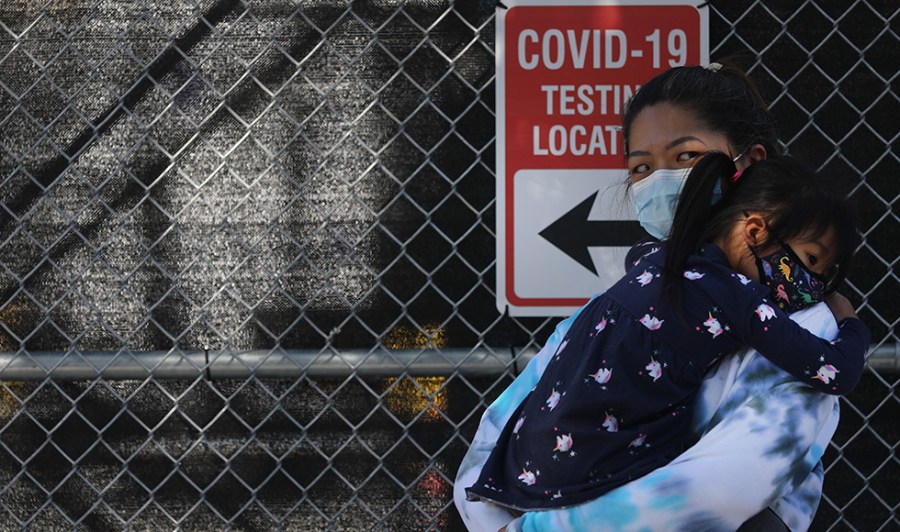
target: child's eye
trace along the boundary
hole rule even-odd
[[[816,256],[814,255],[808,255],[808,261],[810,265],[811,266],[815,266],[818,262],[818,260]]]

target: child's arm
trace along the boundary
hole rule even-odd
[[[685,309],[688,313],[687,328],[712,333],[712,343],[719,342],[726,334],[740,343],[753,348],[780,368],[818,391],[832,395],[844,395],[853,390],[861,377],[870,340],[868,328],[855,316],[848,301],[838,313],[838,336],[831,342],[818,337],[797,324],[776,303],[768,288],[722,265],[722,259],[714,257],[718,249],[713,246],[704,250],[700,255],[689,260],[684,276]],[[700,333],[707,338],[697,341],[709,343],[708,335]]]
[[[865,365],[865,355],[869,347],[870,338],[868,328],[857,318],[845,318],[839,322],[838,338],[831,342],[825,341],[799,326],[771,301],[757,300],[755,307],[743,311],[747,313],[739,339],[745,342],[782,369],[821,392],[833,395],[845,395],[854,389],[860,378]]]

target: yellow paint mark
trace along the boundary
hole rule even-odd
[[[447,342],[446,335],[444,329],[432,324],[426,324],[421,330],[402,325],[394,328],[383,338],[383,345],[389,349],[412,349],[441,348],[446,346]]]
[[[403,419],[409,421],[417,418],[421,421],[434,422],[441,419],[440,411],[447,409],[447,393],[444,387],[446,377],[407,377],[389,378],[386,384],[388,388],[385,403],[389,410]],[[395,350],[404,349],[426,349],[441,348],[447,345],[445,330],[434,324],[426,324],[421,330],[403,325],[395,327],[383,338],[383,344],[386,348]]]
[[[406,421],[416,419],[420,421],[431,422],[439,421],[442,417],[441,412],[447,409],[447,392],[444,386],[446,377],[407,377],[387,379],[388,392],[385,398],[385,404],[389,410]]]

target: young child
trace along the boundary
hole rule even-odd
[[[539,381],[506,424],[476,483],[467,489],[469,499],[489,501],[521,511],[565,507],[589,500],[666,464],[688,446],[690,407],[708,364],[747,344],[799,379],[828,394],[846,394],[858,383],[869,342],[868,332],[846,300],[836,295],[828,301],[839,322],[840,332],[834,343],[821,340],[789,319],[785,311],[801,303],[821,301],[843,281],[859,238],[847,201],[829,182],[795,159],[786,157],[757,162],[740,175],[728,155],[712,153],[696,164],[681,193],[669,241],[645,256],[615,285],[589,303],[578,316]]]

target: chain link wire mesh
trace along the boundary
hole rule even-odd
[[[494,2],[219,0],[185,2],[86,0],[5,0],[0,7],[0,344],[4,379],[0,391],[0,530],[29,529],[460,529],[452,501],[452,479],[484,407],[514,378],[518,354],[540,347],[556,319],[512,319],[497,313],[494,302]],[[866,235],[848,292],[873,334],[876,351],[896,351],[898,310],[897,243],[897,5],[884,1],[747,1],[710,3],[711,57],[735,56],[759,84],[780,125],[786,149],[827,169],[863,176],[853,193],[860,206]],[[815,530],[885,530],[898,528],[898,375],[890,357],[872,365],[857,392],[842,400],[842,423],[826,455],[825,497],[813,524]]]

